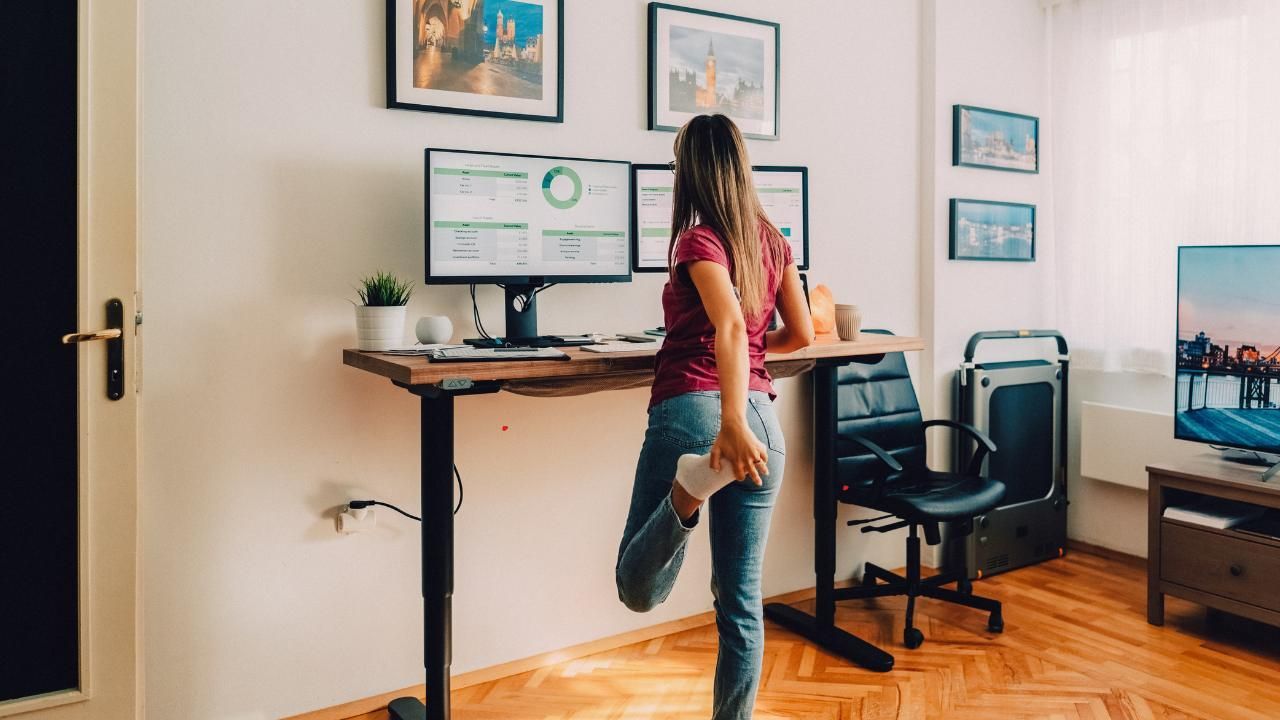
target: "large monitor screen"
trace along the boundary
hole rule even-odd
[[[628,162],[426,149],[426,272],[428,283],[524,283],[628,281],[630,277],[630,175]]]
[[[669,165],[634,165],[633,170],[635,261],[634,269],[638,272],[665,272],[667,268],[667,253],[671,232],[674,178]],[[808,228],[807,167],[755,166],[753,170],[753,177],[762,208],[790,244],[798,269],[808,270]]]
[[[1280,454],[1280,303],[1275,294],[1276,281],[1280,276],[1280,246],[1179,247],[1176,359],[1175,434],[1176,438]]]

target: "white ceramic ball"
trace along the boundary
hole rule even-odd
[[[451,320],[446,316],[423,316],[417,322],[415,328],[416,337],[422,344],[445,344],[451,340],[453,333],[453,326]]]

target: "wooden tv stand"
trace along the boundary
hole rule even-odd
[[[1280,540],[1230,529],[1221,530],[1164,518],[1165,506],[1181,504],[1195,495],[1219,497],[1271,508],[1280,508],[1280,478],[1261,483],[1261,469],[1230,463],[1208,454],[1194,460],[1146,467],[1149,474],[1148,622],[1157,626],[1164,623],[1164,595],[1172,595],[1244,617],[1280,626]]]

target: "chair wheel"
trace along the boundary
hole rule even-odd
[[[957,591],[965,595],[971,595],[973,590],[971,580],[967,578],[961,578],[957,583]]]
[[[987,628],[989,632],[996,633],[1003,633],[1004,625],[1002,615],[998,613],[993,613],[990,617]]]
[[[915,649],[921,646],[924,640],[923,633],[917,628],[912,627],[904,629],[903,643],[909,649]]]

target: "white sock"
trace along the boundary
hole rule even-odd
[[[728,462],[722,462],[720,472],[715,471],[710,467],[710,455],[684,454],[677,459],[676,481],[692,496],[703,502],[717,491],[736,480]]]

